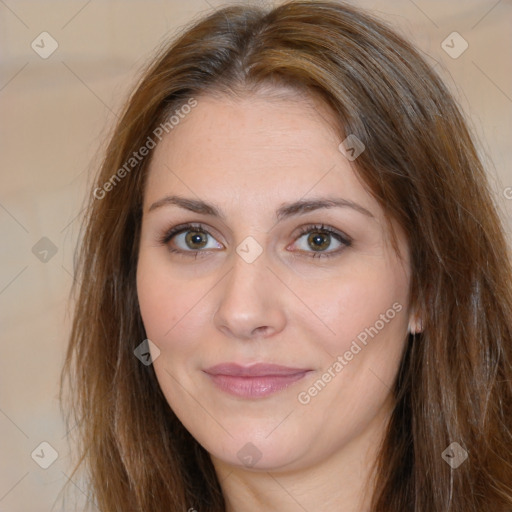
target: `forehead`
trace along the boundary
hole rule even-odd
[[[407,240],[402,228],[393,220],[388,224],[383,208],[368,190],[356,171],[355,162],[349,161],[339,149],[342,138],[333,114],[323,103],[308,99],[293,97],[271,98],[255,95],[236,98],[205,96],[196,97],[197,104],[162,140],[154,149],[144,190],[143,211],[147,213],[151,205],[170,195],[196,199],[216,206],[232,227],[246,228],[249,224],[253,229],[266,231],[275,225],[277,212],[282,206],[302,200],[322,198],[339,198],[356,203],[373,214],[372,227],[353,209],[343,208],[343,216],[362,229],[369,228],[385,245],[389,245],[393,237],[389,227],[398,235],[398,249],[400,253],[407,252]]]
[[[203,196],[230,197],[242,194],[248,202],[252,196],[294,199],[310,194],[339,192],[376,205],[364,188],[351,164],[341,153],[338,147],[341,141],[333,114],[318,100],[301,96],[287,97],[267,97],[260,94],[234,98],[207,96],[198,97],[196,106],[163,138],[154,151],[149,169],[145,201],[154,200],[166,189],[181,190]]]

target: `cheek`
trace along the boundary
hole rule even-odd
[[[141,255],[137,270],[137,292],[140,309],[147,336],[161,348],[168,346],[171,340],[179,345],[179,340],[186,340],[187,332],[198,328],[197,321],[204,316],[197,313],[201,308],[201,303],[197,288],[186,282],[176,278],[171,274],[162,269],[162,265],[148,257]]]
[[[198,345],[200,337],[198,333],[202,328],[201,324],[207,316],[204,306],[205,302],[200,300],[205,288],[195,281],[196,287],[165,270],[165,266],[141,253],[137,270],[137,290],[140,309],[147,337],[159,348],[160,354],[152,364],[160,387],[170,407],[189,431],[194,432],[200,431],[201,424],[206,423],[208,419],[204,417],[204,412],[198,400],[189,398],[193,396],[201,396],[200,390],[196,389],[195,382],[188,377],[199,363],[198,356],[200,352]],[[215,431],[218,436],[223,433]]]
[[[137,295],[142,318],[148,336],[151,340],[152,337],[160,339],[175,321],[175,306],[174,302],[165,292],[165,282],[158,278],[158,273],[155,268],[146,263],[146,259],[140,258],[137,270]]]
[[[323,287],[324,301],[318,292],[310,295],[325,325],[319,324],[315,340],[321,340],[323,350],[315,352],[322,358],[321,368],[312,380],[302,387],[298,400],[310,413],[310,418],[314,417],[313,410],[328,420],[328,427],[324,427],[336,442],[346,442],[351,436],[367,427],[387,402],[397,373],[403,350],[408,320],[407,316],[408,284],[407,277],[399,268],[383,264],[379,265],[352,266],[353,272],[345,274],[338,282],[334,281]],[[338,413],[341,407],[344,412],[343,416]]]
[[[406,276],[399,267],[387,266],[366,266],[360,268],[354,267],[351,273],[338,280],[332,281],[321,287],[322,291],[310,296],[313,310],[324,323],[323,331],[327,334],[321,337],[329,354],[336,356],[352,349],[354,340],[364,349],[370,346],[370,341],[376,354],[378,352],[390,354],[395,352],[388,350],[393,343],[399,351],[407,326],[408,282]]]

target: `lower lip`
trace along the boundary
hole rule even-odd
[[[302,379],[310,371],[306,371],[295,374],[287,375],[259,376],[246,376],[214,375],[208,374],[211,379],[218,388],[227,393],[238,397],[247,398],[263,398],[271,395],[283,390],[292,384]]]

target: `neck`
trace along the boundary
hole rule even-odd
[[[374,488],[374,469],[389,416],[376,419],[376,422],[340,450],[333,449],[333,453],[327,457],[310,464],[301,465],[298,469],[289,470],[285,468],[258,470],[229,465],[213,457],[212,459],[226,503],[226,512],[293,512],[302,511],[329,512],[336,510],[343,512],[370,512],[370,505]]]

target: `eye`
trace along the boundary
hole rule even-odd
[[[225,248],[222,244],[216,242],[212,235],[200,224],[183,224],[174,227],[164,232],[159,238],[159,243],[166,246],[170,252],[186,256],[193,256],[197,257],[200,253]],[[328,257],[337,255],[346,247],[350,246],[352,242],[350,238],[334,229],[322,225],[309,225],[301,228],[296,242],[304,238],[303,242],[299,244],[299,250],[294,252],[302,252],[311,257]],[[335,248],[337,243],[338,250],[325,250],[332,246],[334,241]]]
[[[350,246],[351,242],[350,238],[334,229],[322,225],[311,225],[302,227],[299,234],[298,241],[305,239],[299,245],[299,250],[304,252],[311,257],[330,257],[338,254],[346,247]],[[325,251],[333,245],[333,241],[336,249],[336,243],[339,250],[335,250]]]
[[[222,244],[212,242],[215,240],[212,236],[202,225],[186,224],[179,225],[163,233],[159,241],[163,245],[167,245],[170,252],[177,253],[189,253],[196,256],[204,249],[209,250],[223,248]],[[175,248],[171,246],[171,241],[179,248]],[[208,240],[211,237],[212,241]]]

